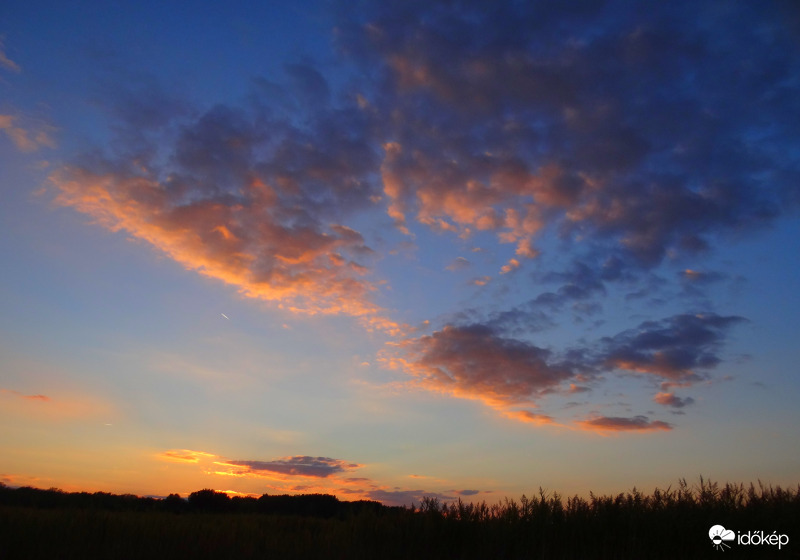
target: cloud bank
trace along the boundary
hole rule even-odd
[[[332,38],[336,65],[323,66],[310,59],[284,64],[282,76],[255,77],[246,99],[199,108],[165,93],[157,84],[119,85],[109,97],[114,141],[63,165],[50,176],[55,202],[87,215],[96,224],[144,241],[188,269],[229,284],[245,296],[267,301],[289,312],[350,315],[395,337],[382,354],[383,363],[409,375],[415,387],[484,403],[508,417],[535,425],[562,424],[558,411],[531,412],[555,396],[582,393],[593,400],[610,378],[658,384],[655,403],[677,410],[696,401],[670,391],[710,380],[733,328],[747,319],[714,312],[707,294],[729,275],[695,266],[719,244],[756,232],[797,211],[800,198],[800,148],[794,122],[800,122],[800,58],[794,30],[779,4],[667,3],[636,11],[624,2],[496,3],[389,1],[365,5],[336,4]],[[438,326],[429,334],[402,332],[388,305],[390,279],[379,276],[377,262],[397,256],[386,240],[414,245],[427,235],[451,242],[454,250],[439,261],[448,282],[474,269],[469,285],[495,295],[490,307],[454,310],[446,317],[419,318]],[[568,322],[600,328],[607,299],[626,290],[625,300],[652,317],[647,298],[665,303],[676,283],[703,303],[700,309],[673,309],[632,326],[590,335],[556,347],[546,342],[548,331]],[[637,415],[572,418],[570,425],[597,431],[667,431],[672,425]],[[342,464],[244,461],[236,466],[249,472],[328,472]],[[473,240],[481,240],[481,251],[470,260],[460,255]],[[20,136],[13,120],[0,121],[7,134]],[[483,257],[491,260],[493,270],[478,270]],[[663,271],[678,262],[683,272]],[[525,297],[511,298],[512,286]]]

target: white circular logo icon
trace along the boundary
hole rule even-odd
[[[726,544],[726,541],[731,541],[735,539],[735,533],[731,530],[727,530],[721,525],[713,525],[709,531],[709,536],[712,541],[714,547],[718,550],[724,550],[726,548],[730,548],[730,545]]]

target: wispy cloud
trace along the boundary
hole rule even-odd
[[[172,462],[196,464],[203,460],[216,457],[216,455],[210,453],[185,449],[179,450],[168,450],[157,455],[158,458]]]
[[[18,397],[22,399],[33,401],[42,401],[46,402],[51,400],[50,397],[41,394],[27,395],[14,390],[0,389],[0,393],[11,395]]]
[[[21,72],[20,66],[8,57],[5,50],[4,41],[3,37],[0,37],[0,67],[13,72],[17,73]]]
[[[56,144],[52,136],[53,128],[41,123],[32,123],[30,127],[24,127],[19,124],[20,118],[14,115],[4,114],[0,116],[0,128],[21,152],[33,152],[44,146],[53,148]]]
[[[0,399],[6,412],[39,420],[45,420],[53,422],[66,421],[81,419],[92,419],[104,422],[116,416],[115,406],[101,397],[87,393],[77,393],[65,392],[61,390],[46,394],[26,394],[15,390],[5,389],[0,389]]]

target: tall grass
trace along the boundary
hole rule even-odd
[[[636,489],[613,496],[566,497],[540,490],[532,496],[494,504],[454,502],[446,503],[431,497],[407,508],[344,506],[337,510],[330,509],[335,497],[326,497],[327,510],[303,510],[285,497],[270,502],[271,513],[258,513],[258,500],[226,502],[225,509],[214,513],[183,500],[184,509],[164,510],[166,500],[124,501],[130,508],[121,508],[108,496],[94,504],[83,494],[83,505],[73,508],[68,497],[81,495],[60,493],[62,499],[23,504],[10,488],[0,490],[0,558],[116,558],[213,558],[344,559],[401,558],[604,559],[712,558],[722,553],[714,550],[707,531],[716,523],[738,531],[759,530],[789,534],[790,542],[779,551],[770,546],[731,548],[725,558],[800,558],[800,487],[788,489],[763,485],[719,484],[702,479],[694,486],[681,479],[677,486],[645,494]],[[275,510],[277,503],[293,503],[294,515]],[[26,490],[29,497],[45,492]]]

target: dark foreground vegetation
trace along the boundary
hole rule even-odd
[[[0,559],[182,558],[289,559],[428,559],[655,559],[716,558],[724,552],[715,549],[707,531],[716,524],[738,532],[762,531],[764,535],[788,535],[789,542],[780,548],[767,544],[745,546],[732,540],[723,558],[800,558],[800,488],[711,483],[701,480],[697,486],[685,483],[647,495],[635,490],[615,496],[563,497],[540,490],[537,495],[492,505],[457,502],[444,504],[431,497],[407,508],[389,507],[371,501],[345,502],[328,495],[233,497],[211,490],[194,491],[186,501],[175,494],[163,499],[103,493],[67,493],[56,489],[10,488],[0,484]]]

